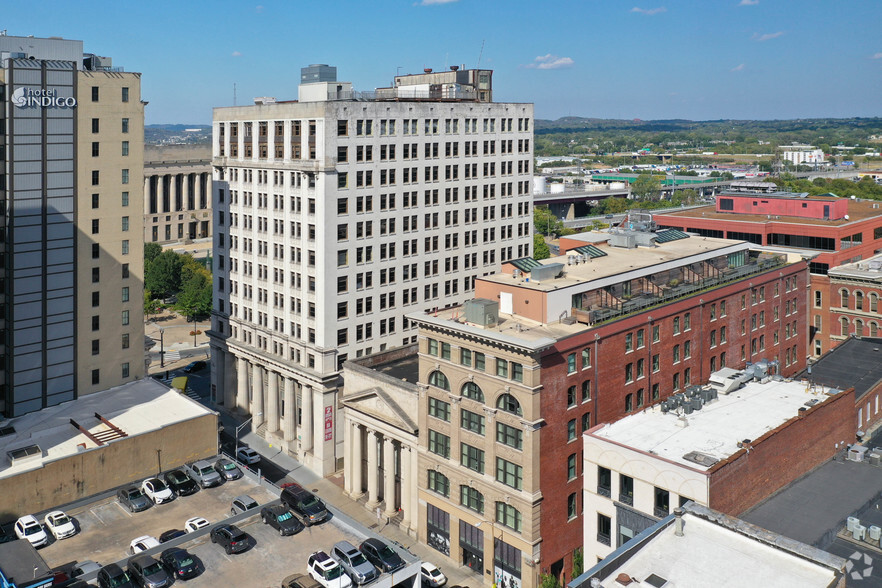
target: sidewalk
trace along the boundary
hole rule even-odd
[[[145,321],[144,330],[145,336],[155,341],[155,345],[145,352],[145,358],[151,359],[147,372],[148,376],[180,369],[196,359],[209,361],[209,347],[208,338],[205,332],[209,327],[208,323],[204,321],[196,324],[196,329],[201,332],[195,337],[190,334],[193,330],[194,326],[192,322],[187,322],[185,317],[178,315],[175,311],[164,310]],[[161,350],[165,350],[166,356],[165,367],[161,366],[159,355]],[[197,351],[199,353],[181,354],[182,351]]]
[[[239,440],[258,451],[261,455],[288,471],[288,478],[309,489],[315,491],[318,496],[335,507],[355,522],[401,544],[423,560],[438,564],[442,559],[441,554],[425,545],[417,542],[415,538],[406,534],[395,525],[385,525],[385,517],[378,526],[377,516],[344,494],[342,473],[333,474],[327,478],[320,477],[277,447],[272,447],[260,436],[249,429],[240,435]],[[447,588],[458,586],[469,588],[477,588],[484,585],[481,577],[465,566],[454,567],[447,563],[439,566],[448,579]],[[216,407],[211,407],[218,411],[221,423],[225,430],[233,430],[242,420]],[[485,560],[485,568],[489,565]]]

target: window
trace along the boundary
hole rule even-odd
[[[816,290],[814,293],[814,304],[815,308],[821,308],[822,306],[822,292]]]
[[[660,338],[660,328],[658,325],[654,325],[652,331],[652,337],[653,343],[655,343],[659,342]]]
[[[474,364],[475,370],[484,372],[485,368],[485,355],[480,352],[474,352]]]
[[[673,334],[676,335],[680,333],[680,318],[678,317],[674,317],[673,322]]]
[[[430,429],[428,433],[428,445],[429,451],[448,459],[450,455],[450,437]]]
[[[128,184],[129,182],[129,169],[122,169],[121,172],[121,183],[124,184]]]
[[[99,131],[99,119],[97,118],[93,118],[92,120],[91,118],[91,123],[92,133],[98,133]]]
[[[98,385],[100,381],[100,370],[98,369],[93,369],[91,372],[91,377],[92,385]]]
[[[572,480],[576,478],[577,474],[577,456],[575,453],[568,456],[567,463],[568,480]]]
[[[122,324],[123,325],[129,325],[130,315],[130,311],[128,310],[124,310],[123,309],[121,318]]]
[[[484,473],[484,451],[465,443],[461,443],[460,451],[461,465],[480,473]]]
[[[633,375],[633,367],[634,367],[633,363],[627,363],[625,366],[625,375],[624,375],[626,383],[632,382],[634,378]]]
[[[92,156],[94,157],[98,157],[100,152],[100,146],[99,142],[92,142],[91,146]]]
[[[657,517],[665,517],[669,515],[670,509],[670,495],[669,491],[656,487],[654,489],[654,515]]]
[[[485,433],[485,424],[483,416],[465,409],[461,409],[460,413],[461,419],[461,428],[482,435]]]
[[[130,338],[128,333],[124,333],[121,337],[121,348],[124,349],[128,349],[130,344]]]
[[[611,477],[612,479],[611,471],[607,468],[598,465],[598,471],[597,494],[606,497],[611,497]]]
[[[586,348],[581,351],[582,361],[582,370],[589,368],[591,365],[591,348]]]
[[[120,276],[124,279],[128,279],[130,274],[129,267],[129,263],[125,263],[121,265],[121,272],[122,276]]]
[[[518,490],[522,490],[523,480],[522,467],[499,457],[496,457],[496,480],[502,483]]]
[[[448,391],[450,390],[449,382],[446,376],[442,372],[438,371],[433,371],[429,377],[429,384]]]
[[[496,424],[496,441],[519,450],[522,450],[523,440],[523,430],[498,422]]]
[[[472,366],[472,354],[471,350],[467,349],[461,349],[460,356],[460,363],[465,366]]]
[[[568,509],[567,511],[568,521],[578,516],[577,497],[577,493],[571,493],[568,497]]]
[[[572,353],[567,356],[568,373],[575,373],[576,369],[576,353]]]
[[[605,515],[598,513],[597,518],[597,541],[602,544],[609,546],[611,545],[611,518]]]
[[[129,302],[129,287],[123,287],[122,290],[122,302]]]
[[[521,363],[511,362],[511,377],[513,381],[519,382],[523,382],[523,367]]]
[[[428,411],[429,415],[444,421],[449,422],[450,420],[450,405],[449,403],[433,397],[430,397],[428,403]]]
[[[98,102],[99,100],[99,87],[95,86],[91,87],[91,101],[94,102]]]
[[[519,416],[523,416],[520,405],[515,397],[510,394],[506,393],[500,396],[497,402],[497,408],[506,412]]]
[[[496,522],[509,528],[517,532],[521,532],[521,514],[515,507],[503,502],[496,502]]]
[[[127,118],[123,118],[121,122],[121,129],[122,133],[128,133],[129,131],[129,119]]]
[[[567,396],[567,406],[570,407],[575,406],[577,402],[576,390],[576,386],[575,385],[568,387]]]
[[[628,393],[625,397],[625,412],[631,412],[633,409],[633,393]]]
[[[129,206],[129,192],[124,190],[121,194],[121,204],[124,208]]]
[[[583,432],[588,430],[590,427],[590,412],[587,412],[582,415],[581,420],[581,429]]]
[[[122,371],[122,378],[128,378],[130,374],[130,366],[129,362],[126,362],[121,365]]]
[[[124,233],[125,232],[129,231],[129,216],[123,216],[121,219],[121,229]]]
[[[100,341],[97,339],[91,341],[91,354],[94,355],[99,355]]]
[[[95,267],[93,268],[92,269],[92,283],[99,283],[100,281],[100,268],[96,267]]]
[[[464,384],[461,390],[461,395],[467,398],[483,403],[485,398],[481,389],[478,385],[473,382],[468,382]]]
[[[634,488],[634,481],[631,477],[621,474],[620,475],[620,481],[619,488],[620,492],[619,497],[619,501],[626,505],[633,506]]]
[[[591,380],[586,380],[582,382],[581,389],[581,401],[584,402],[591,400]]]
[[[428,470],[428,488],[433,491],[446,497],[449,497],[449,479],[441,473],[434,470]]]
[[[442,342],[441,347],[441,358],[446,360],[450,360],[451,354],[451,348],[450,343]]]
[[[501,359],[496,359],[496,375],[500,377],[507,378],[508,376],[508,361]]]
[[[568,441],[572,441],[576,439],[577,434],[576,425],[576,419],[570,419],[567,424],[567,433]]]
[[[96,331],[99,330],[99,316],[95,315],[96,316],[92,316],[92,321],[91,319],[92,325],[92,331]]]
[[[129,146],[129,141],[123,141],[121,145],[121,155],[124,156],[128,156],[129,154],[130,147]]]
[[[478,490],[465,485],[461,485],[460,500],[461,504],[466,507],[479,513],[484,513],[484,497]]]
[[[91,181],[92,185],[99,185],[100,181],[100,172],[97,170],[93,170],[91,173]]]
[[[633,350],[633,334],[628,332],[625,336],[625,352],[629,352]]]
[[[129,88],[127,87],[122,87],[121,90],[121,98],[122,102],[129,102]]]

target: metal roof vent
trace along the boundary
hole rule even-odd
[[[12,466],[13,466],[32,461],[36,461],[42,458],[42,450],[37,444],[28,446],[7,451],[7,456]]]
[[[498,302],[480,298],[467,301],[463,304],[464,308],[465,318],[467,322],[476,324],[487,328],[494,327],[498,324],[499,318],[499,306]]]
[[[647,584],[656,588],[662,588],[668,584],[667,580],[653,573],[648,576],[644,581]]]
[[[683,459],[705,467],[710,467],[717,463],[720,460],[709,455],[697,451],[693,451],[684,455]]]

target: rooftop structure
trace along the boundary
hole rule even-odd
[[[77,400],[51,407],[0,423],[0,455],[5,456],[0,465],[0,478],[5,478],[42,467],[46,464],[91,449],[107,445],[117,439],[142,435],[213,413],[202,405],[151,378],[146,378],[104,391],[85,396]],[[37,446],[39,451],[20,454],[21,450]]]
[[[671,508],[691,500],[735,517],[828,460],[854,440],[854,391],[830,389],[768,375],[768,367],[759,362],[740,374],[728,370],[711,376],[711,385],[692,388],[653,407],[608,424],[599,425],[584,434],[585,556],[589,561],[594,557],[607,557],[613,550],[671,513]]]
[[[569,588],[592,588],[599,585],[608,588],[631,585],[640,586],[698,586],[711,585],[721,587],[758,586],[788,588],[794,586],[824,588],[845,586],[847,574],[846,560],[799,542],[694,503],[682,506],[683,513],[667,517],[624,545],[569,584]],[[600,584],[592,584],[592,579],[597,579]]]
[[[766,383],[753,382],[704,404],[703,400],[695,404],[697,409],[686,414],[685,409],[678,406],[665,411],[665,404],[638,413],[591,431],[594,437],[656,456],[661,459],[703,471],[711,469],[716,463],[728,459],[754,440],[800,414],[800,409],[813,406],[840,391],[800,381],[788,381],[774,378]],[[698,389],[692,398],[703,398]]]

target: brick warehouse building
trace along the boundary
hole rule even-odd
[[[650,232],[626,231],[615,233],[587,233],[561,239],[562,256],[540,263],[527,257],[503,265],[502,274],[481,278],[475,283],[477,299],[464,306],[407,318],[420,325],[420,391],[418,467],[420,538],[457,562],[529,588],[546,572],[563,581],[570,579],[574,551],[582,546],[580,446],[578,433],[639,411],[705,379],[722,366],[742,367],[762,359],[779,360],[781,374],[791,376],[804,366],[805,293],[807,266],[801,256],[754,250],[748,243],[688,236],[678,231]]]
[[[882,296],[882,255],[876,255],[860,261],[845,264],[830,269],[827,276],[814,280],[810,303],[812,307],[813,320],[811,324],[815,332],[816,346],[821,345],[824,350],[829,350],[851,337],[868,337],[875,338],[882,335],[882,306],[879,301]]]
[[[854,439],[854,389],[831,389],[767,375],[765,367],[755,363],[757,381],[748,382],[743,388],[709,387],[690,391],[678,402],[665,401],[661,405],[610,424],[599,425],[584,434],[585,561],[603,558],[690,500],[736,517],[829,459]]]
[[[824,197],[808,197],[804,194],[778,193],[725,193],[718,196],[715,205],[654,215],[660,228],[673,228],[710,237],[742,239],[758,245],[801,253],[810,259],[809,268],[811,276],[811,315],[807,332],[809,352],[818,357],[838,342],[830,336],[839,334],[839,326],[831,322],[831,314],[824,309],[836,303],[825,295],[831,286],[826,274],[834,267],[867,259],[882,247],[882,202],[835,197],[831,194]],[[856,331],[854,321],[845,336]]]

